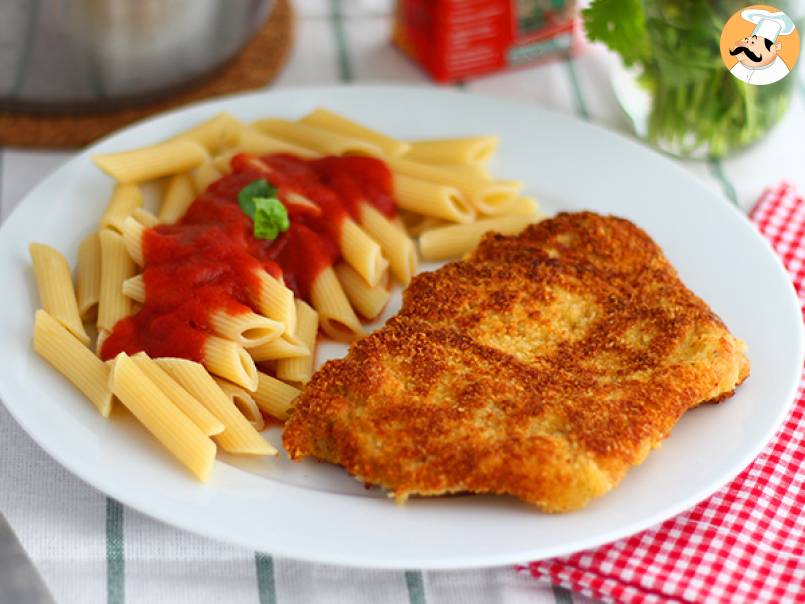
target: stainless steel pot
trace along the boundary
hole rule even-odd
[[[239,50],[265,20],[274,0],[0,0],[0,109],[57,112],[111,108],[160,97],[195,81],[221,66]]]

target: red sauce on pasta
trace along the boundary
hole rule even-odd
[[[175,225],[159,225],[145,231],[143,237],[144,277],[146,302],[137,313],[118,322],[102,346],[101,357],[107,360],[122,351],[132,354],[143,350],[153,357],[172,356],[203,362],[203,350],[210,328],[211,313],[221,310],[235,314],[253,309],[259,286],[258,273],[262,269],[279,278],[299,297],[309,300],[310,289],[317,275],[340,258],[339,243],[341,224],[347,216],[359,223],[361,203],[369,203],[389,218],[394,217],[395,209],[391,192],[391,173],[382,161],[366,157],[328,157],[308,161],[285,153],[260,157],[240,153],[231,160],[232,172],[213,183],[194,200],[183,217]],[[278,189],[278,195],[288,211],[291,228],[271,242],[254,238],[252,221],[239,207],[237,197],[243,186],[263,177]],[[298,195],[314,203],[305,203]]]

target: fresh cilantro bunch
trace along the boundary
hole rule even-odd
[[[714,158],[746,145],[760,137],[783,116],[789,105],[795,76],[785,78],[775,84],[760,86],[747,85],[730,74],[720,58],[720,40],[722,28],[730,16],[748,4],[742,0],[594,0],[582,13],[588,39],[602,42],[620,55],[625,65],[637,68],[641,73],[639,81],[652,97],[652,109],[648,125],[648,138],[654,145],[673,150],[682,155],[705,154]],[[791,3],[781,0],[775,5],[785,12]]]
[[[279,234],[288,230],[290,226],[290,222],[286,207],[278,200],[277,189],[263,179],[259,179],[248,184],[238,193],[238,200],[241,210],[253,220],[254,226],[253,232],[256,239],[273,240],[277,238]]]

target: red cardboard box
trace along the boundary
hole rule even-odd
[[[402,50],[420,64],[437,81],[450,82],[485,73],[532,64],[553,56],[565,55],[572,49],[575,25],[575,0],[398,0],[393,39]]]

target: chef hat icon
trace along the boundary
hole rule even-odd
[[[747,9],[741,12],[741,17],[745,20],[756,24],[752,34],[762,37],[774,42],[779,35],[788,35],[792,33],[795,27],[794,23],[784,12],[772,12],[761,9]]]

